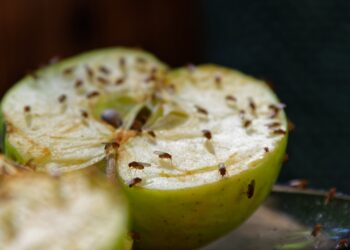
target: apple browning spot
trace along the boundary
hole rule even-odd
[[[224,163],[220,163],[219,166],[219,172],[222,177],[224,177],[225,176],[227,171],[226,172],[226,167]]]
[[[130,182],[129,185],[130,188],[142,182],[142,179],[138,177],[133,178]]]
[[[255,180],[253,179],[248,185],[247,195],[248,199],[252,198],[254,194],[255,188]]]
[[[313,237],[317,237],[321,232],[321,231],[323,228],[324,227],[320,224],[315,224],[313,229],[311,233],[311,234]]]

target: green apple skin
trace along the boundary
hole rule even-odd
[[[130,187],[124,183],[123,187],[130,203],[133,222],[133,230],[139,234],[140,238],[134,242],[135,249],[195,249],[205,245],[237,227],[250,216],[267,197],[278,176],[285,153],[287,142],[287,134],[278,143],[274,151],[270,151],[263,159],[258,161],[247,170],[233,176],[223,177],[221,181],[197,187],[174,190],[151,190],[136,186]],[[255,187],[253,196],[249,199],[247,193],[250,181],[255,179]]]

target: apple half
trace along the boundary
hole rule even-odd
[[[7,154],[17,160],[34,166],[39,171],[67,172],[98,167],[105,170],[110,179],[116,177],[127,195],[130,203],[136,249],[192,249],[197,248],[223,235],[237,226],[250,216],[268,195],[277,177],[285,152],[287,140],[287,125],[283,107],[271,89],[263,82],[233,70],[213,65],[193,66],[169,71],[165,65],[151,55],[141,51],[117,48],[90,52],[45,68],[19,82],[5,97],[2,103],[2,114],[6,126],[5,147]]]
[[[15,164],[0,155],[0,234],[0,250],[88,250],[92,249],[101,250],[111,249],[116,250],[122,250],[131,249],[131,242],[128,236],[128,208],[123,194],[114,186],[110,185],[99,178],[77,174],[73,174],[57,177],[31,171],[29,167]]]

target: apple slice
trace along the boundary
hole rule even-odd
[[[131,249],[127,234],[128,222],[128,210],[123,195],[115,187],[95,178],[88,178],[82,175],[73,174],[60,177],[54,177],[30,171],[25,167],[13,164],[1,156],[0,161],[1,170],[0,189],[0,249],[13,250],[28,250],[33,249],[40,250],[69,249],[82,250],[94,249],[98,250],[113,249],[123,250]]]
[[[134,224],[133,228],[140,236],[140,240],[135,242],[136,248],[149,249],[193,249],[203,245],[223,235],[237,226],[250,216],[267,196],[277,177],[284,154],[287,140],[286,119],[280,103],[265,83],[231,70],[215,66],[208,65],[194,68],[175,70],[167,76],[166,83],[172,90],[170,95],[165,86],[158,94],[162,110],[170,110],[169,106],[181,110],[186,120],[174,127],[172,118],[167,120],[165,113],[153,121],[148,127],[152,133],[152,139],[147,133],[131,138],[119,148],[118,171],[120,180],[129,198]]]
[[[47,67],[23,79],[12,88],[5,96],[2,102],[2,109],[3,119],[6,125],[5,148],[6,154],[20,162],[36,166],[37,170],[46,171],[56,168],[63,172],[86,168],[103,162],[105,155],[105,144],[114,141],[118,136],[120,130],[132,128],[134,117],[145,107],[145,102],[153,94],[156,82],[164,72],[166,67],[151,55],[145,52],[130,49],[118,48],[116,49],[106,49],[87,53]]]
[[[128,49],[107,49],[88,53],[51,66],[21,80],[5,97],[2,103],[3,118],[6,125],[5,146],[6,153],[13,158],[36,167],[38,171],[66,172],[97,167],[105,168],[109,179],[114,180],[116,174],[131,203],[133,222],[133,229],[137,239],[135,247],[147,249],[191,249],[199,247],[219,237],[244,221],[265,199],[277,177],[287,142],[287,128],[283,106],[265,83],[232,70],[212,65],[185,68],[168,72],[166,66],[147,53]]]

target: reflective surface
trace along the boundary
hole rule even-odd
[[[273,192],[263,206],[259,208],[253,216],[244,224],[236,230],[219,240],[204,248],[202,250],[233,249],[251,250],[260,249],[288,250],[297,249],[319,249],[323,250],[330,249],[335,249],[340,239],[350,239],[350,197],[345,195],[338,195],[327,204],[325,202],[326,192],[310,190],[300,190],[276,185]],[[316,237],[311,235],[316,224],[322,224],[322,229],[318,232]]]

